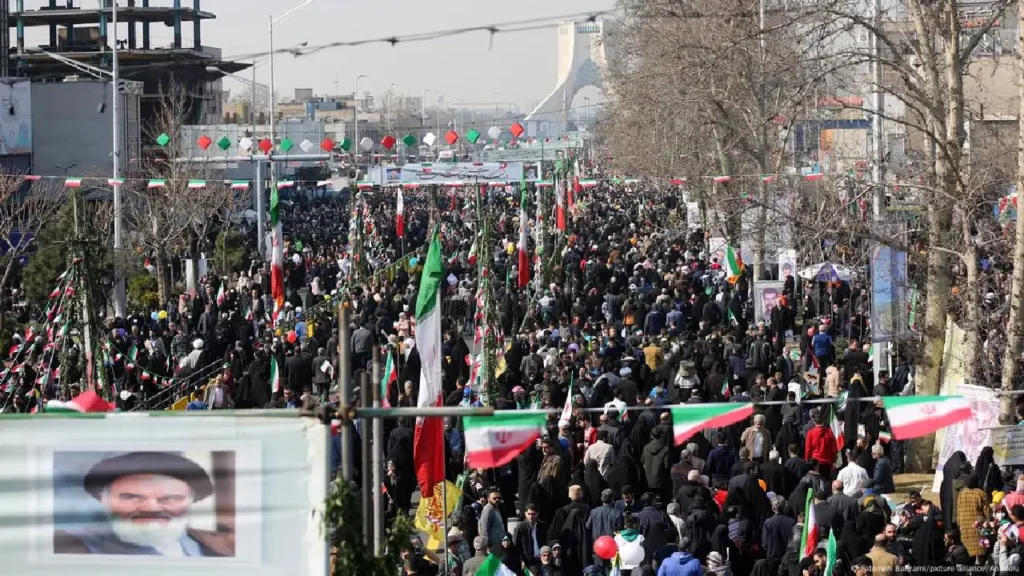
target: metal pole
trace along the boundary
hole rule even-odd
[[[375,518],[371,513],[373,509],[372,495],[373,485],[369,482],[371,474],[371,441],[370,443],[372,422],[362,419],[360,429],[361,464],[362,496],[363,530],[366,547],[372,550],[373,542],[374,526],[377,522]],[[361,407],[372,407],[370,374],[363,370],[360,384],[361,388]]]
[[[254,190],[256,203],[257,219],[257,253],[261,255],[262,259],[266,259],[267,255],[265,249],[266,227],[266,211],[264,195],[263,168],[263,161],[255,161],[255,177]]]
[[[113,31],[112,72],[112,154],[113,163],[112,177],[117,180],[120,174],[121,136],[119,118],[120,111],[119,68],[117,37],[117,4],[116,0],[112,4],[112,27]],[[123,247],[123,234],[121,186],[114,185],[113,189],[114,227],[114,249],[117,254]],[[115,266],[115,276],[114,299],[115,317],[126,318],[126,301],[125,282],[122,266]]]
[[[343,301],[338,307],[339,337],[339,369],[338,382],[339,408],[343,413],[347,413],[350,407],[351,387],[350,358],[351,341],[349,326],[349,310],[347,301]],[[341,450],[343,478],[347,481],[351,481],[353,473],[353,464],[350,426],[343,425],[341,431]]]
[[[275,79],[274,56],[273,35],[274,23],[272,14],[269,18],[270,66],[270,137],[271,143],[276,143],[276,118],[275,99],[274,95],[275,91]],[[276,165],[271,161],[270,168],[270,176],[273,181],[276,175]]]
[[[360,75],[357,74],[354,79],[353,107],[354,111],[353,115],[354,135],[353,144],[356,152],[355,156],[356,160],[356,171],[359,167],[358,159],[359,155],[359,107],[358,86]]]
[[[254,57],[252,68],[252,93],[251,102],[250,119],[253,129],[253,136],[255,139],[256,133],[256,127],[257,93],[258,86],[256,80],[256,72],[257,62]]]
[[[883,149],[883,117],[884,95],[881,88],[882,80],[882,69],[880,61],[880,41],[877,35],[873,33],[869,36],[871,57],[870,61],[872,84],[872,105],[874,112],[872,119],[872,183],[873,187],[872,202],[872,219],[877,229],[882,223],[884,198]],[[883,342],[872,343],[872,353],[873,359],[872,366],[874,383],[878,383],[880,370],[884,360],[885,346]],[[872,0],[872,23],[876,30],[880,30],[882,9],[880,0]],[[880,228],[877,232],[885,234]]]
[[[372,421],[372,480],[369,485],[373,495],[373,550],[375,555],[379,555],[383,552],[382,548],[384,539],[383,530],[384,512],[382,486],[383,455],[384,445],[383,420],[375,417]],[[381,389],[379,385],[381,378],[381,372],[379,348],[375,346],[373,350],[372,407],[378,409],[382,406]]]
[[[441,509],[445,511],[443,515],[443,531],[444,535],[442,540],[442,544],[444,548],[445,555],[444,555],[446,567],[450,565],[450,548],[447,544],[447,540],[449,529],[449,514],[446,513],[447,509],[447,481],[446,458],[442,462],[444,471],[443,475],[442,490],[442,496]]]

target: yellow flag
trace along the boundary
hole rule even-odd
[[[426,546],[430,551],[445,548],[446,536],[444,532],[444,519],[454,512],[463,492],[451,482],[445,481],[444,485],[439,483],[434,486],[434,495],[429,498],[421,498],[417,510],[414,523],[416,528],[427,534],[428,538]]]

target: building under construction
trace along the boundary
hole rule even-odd
[[[120,0],[117,7],[119,76],[122,80],[140,83],[142,90],[139,109],[141,124],[152,118],[160,96],[161,86],[171,81],[181,83],[192,99],[189,123],[204,124],[220,123],[223,117],[221,78],[224,73],[235,73],[247,68],[250,64],[222,61],[219,49],[202,45],[202,21],[214,19],[215,14],[201,10],[201,0]],[[0,77],[26,78],[36,82],[63,82],[79,77],[97,76],[96,70],[110,72],[113,60],[113,0],[48,0],[48,5],[34,10],[25,10],[24,0],[0,0]],[[154,46],[151,41],[152,26],[173,28],[171,45]],[[26,31],[44,29],[48,30],[48,41],[42,45],[26,46]],[[183,31],[192,28],[191,38],[183,41]],[[10,37],[12,28],[16,34],[14,43]],[[96,7],[82,7],[83,2]]]

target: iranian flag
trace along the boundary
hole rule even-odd
[[[236,190],[247,190],[249,187],[249,181],[243,180],[233,180],[230,184],[231,189]]]
[[[890,396],[882,399],[890,424],[893,438],[897,440],[906,440],[928,435],[938,430],[973,417],[973,411],[967,399],[962,396]]]
[[[527,247],[527,218],[526,205],[528,196],[525,176],[523,176],[520,186],[521,190],[520,211],[519,215],[520,225],[520,234],[517,248],[518,254],[518,287],[521,289],[528,285],[529,281],[529,257]]]
[[[65,186],[74,188],[81,187],[82,183],[82,178],[66,178],[65,182]]]
[[[206,180],[199,180],[193,179],[188,181],[188,189],[202,189],[206,188]]]
[[[60,412],[69,413],[100,413],[114,411],[115,405],[105,400],[92,390],[87,390],[78,396],[66,402],[58,401],[54,400],[47,403],[44,409],[45,412],[54,413]]]
[[[742,275],[744,266],[740,257],[732,246],[726,246],[725,262],[725,266],[728,282],[735,284]]]
[[[226,293],[223,280],[220,284],[216,298],[216,300],[218,307],[222,306],[226,299]]]
[[[845,446],[845,421],[838,419],[838,407],[835,402],[830,405],[830,427],[836,440],[837,450],[835,465],[838,467],[842,467],[842,457]]]
[[[566,229],[566,219],[564,193],[564,180],[558,180],[558,183],[555,189],[556,191],[556,229],[563,233]]]
[[[497,412],[489,416],[467,416],[463,418],[467,465],[472,468],[493,468],[502,466],[510,462],[541,436],[546,420],[546,413],[539,411],[535,412],[529,411],[511,410]]]
[[[514,576],[514,572],[504,565],[498,557],[491,553],[487,557],[474,574],[477,576]]]
[[[817,546],[819,539],[819,529],[814,512],[813,490],[808,487],[805,503],[804,523],[801,538],[801,559],[812,556]]]
[[[826,551],[826,565],[824,573],[824,576],[832,576],[835,568],[837,556],[837,542],[835,538],[835,534],[836,530],[830,530]]]
[[[559,420],[559,427],[567,425],[571,422],[573,390],[574,386],[574,374],[570,374],[570,382],[567,397],[561,414]]]
[[[150,179],[147,185],[147,189],[165,188],[167,180],[163,179]]]
[[[474,240],[470,248],[468,256],[468,261],[471,266],[475,266],[477,261],[478,252],[477,251],[477,241],[475,237]]]
[[[276,184],[271,187],[270,204],[270,218],[272,233],[271,283],[271,291],[274,302],[274,311],[273,316],[275,320],[279,311],[283,308],[285,296],[283,267],[284,263],[283,244],[283,232],[279,216],[279,199],[278,188]]]
[[[709,403],[701,404],[683,405],[671,408],[675,446],[683,445],[691,437],[699,431],[709,428],[720,428],[729,426],[745,420],[753,414],[754,408],[752,403]]]
[[[389,397],[391,385],[397,381],[397,372],[395,367],[393,354],[389,351],[387,356],[383,379],[380,384],[381,386],[381,400],[383,408],[391,408]]]
[[[287,180],[277,181],[277,187],[280,189],[286,188],[290,188],[294,186],[294,181]]]
[[[271,360],[270,381],[272,393],[278,393],[281,389],[281,375],[276,356],[272,356]]]
[[[443,405],[443,386],[441,323],[441,289],[444,279],[440,240],[435,229],[420,280],[420,286],[416,304],[416,348],[419,353],[421,365],[419,394],[417,404],[419,408],[439,407]],[[434,485],[444,481],[444,459],[443,418],[438,416],[418,417],[414,432],[414,463],[421,494],[433,494]]]
[[[396,235],[400,238],[404,237],[404,230],[405,226],[404,215],[404,202],[402,189],[398,187],[397,194],[396,225]]]

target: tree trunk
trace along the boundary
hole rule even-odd
[[[964,369],[966,374],[971,375],[979,374],[979,355],[981,348],[981,334],[979,300],[978,271],[978,259],[977,248],[970,233],[971,221],[965,216],[963,220],[964,236],[966,240],[964,253],[967,279],[964,301],[965,311],[965,326],[963,326],[966,336],[964,355],[965,356]]]
[[[162,250],[158,250],[156,254],[154,265],[156,272],[158,286],[158,290],[161,306],[165,305],[164,303],[168,302],[169,296],[171,292],[169,266],[166,256]]]
[[[1024,307],[1024,216],[1018,213],[1015,229],[1015,243],[1013,257],[1013,269],[1010,304],[1010,315],[1006,329],[1007,337],[1007,345],[1003,360],[1003,369],[1001,377],[1001,389],[1006,390],[1014,390],[1014,379],[1021,356],[1022,340],[1022,307]],[[1024,191],[1024,66],[1018,57],[1018,82],[1019,96],[1018,133],[1018,162],[1017,191]],[[1012,413],[1013,398],[1004,394],[1000,399],[1001,415],[1007,419]],[[1019,26],[1018,39],[1018,54],[1024,47],[1024,26]],[[1024,17],[1024,1],[1018,4],[1018,17]]]

